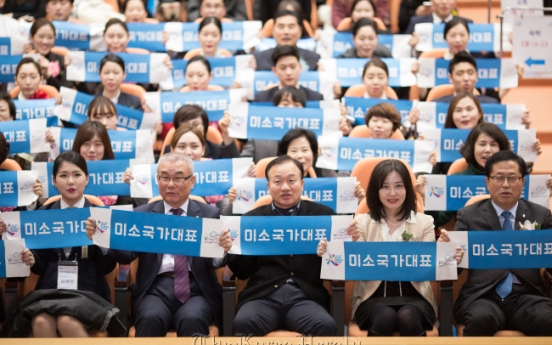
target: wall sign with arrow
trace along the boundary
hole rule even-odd
[[[514,60],[524,68],[524,76],[530,78],[552,78],[552,17],[548,16],[526,16],[522,17],[517,17],[514,22],[513,51],[512,56]]]

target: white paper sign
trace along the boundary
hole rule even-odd
[[[5,269],[7,277],[25,277],[29,276],[30,272],[30,267],[23,262],[21,258],[21,252],[26,248],[24,239],[12,239],[8,241],[3,241],[4,245],[5,253]]]
[[[437,242],[437,257],[436,276],[436,280],[457,280],[457,264],[456,260],[454,256],[456,252],[456,247],[460,246],[460,243],[456,242]]]
[[[548,16],[524,16],[516,19],[514,24],[513,47],[513,59],[524,68],[524,76],[532,78],[552,78],[552,17]]]

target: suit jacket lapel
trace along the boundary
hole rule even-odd
[[[202,217],[203,215],[201,211],[196,202],[190,199],[188,205],[188,210],[186,211],[186,215],[189,217]]]
[[[482,210],[481,210],[483,218],[485,218],[486,222],[488,223],[492,230],[501,230],[502,228],[499,221],[498,216],[494,207],[493,207],[491,199],[489,198],[486,202],[482,204]]]
[[[530,218],[531,216],[528,212],[527,206],[524,200],[520,199],[519,200],[515,218],[514,227],[515,230],[520,230],[520,228],[519,224],[525,224],[523,223],[528,219],[531,223],[535,221]]]

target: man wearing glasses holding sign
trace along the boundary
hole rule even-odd
[[[500,330],[517,330],[528,336],[551,336],[552,300],[545,296],[545,286],[539,269],[500,269],[496,270],[471,270],[454,306],[454,315],[457,323],[465,325],[464,336],[492,336]],[[524,186],[527,169],[525,161],[511,151],[504,150],[496,153],[488,159],[485,165],[486,184],[490,194],[490,198],[460,209],[457,215],[456,231],[498,230],[519,230],[552,229],[552,216],[550,210],[535,203],[520,198]],[[548,273],[552,273],[552,268],[547,268]],[[448,237],[446,232],[440,236]]]
[[[218,282],[214,269],[225,265],[225,260],[175,255],[110,250],[107,255],[112,255],[120,264],[128,264],[139,257],[139,265],[135,284],[132,287],[132,299],[131,303],[134,323],[137,337],[164,337],[169,329],[175,329],[179,336],[208,335],[210,325],[214,323],[220,330],[222,325],[222,288]],[[191,200],[189,196],[195,182],[193,171],[193,162],[188,156],[178,153],[168,153],[161,157],[158,163],[157,176],[159,190],[162,200],[144,205],[135,209],[136,212],[149,212],[161,214],[206,218],[220,218],[220,210],[209,205]],[[218,244],[227,252],[233,246],[228,230],[223,230]],[[89,219],[87,226],[87,235],[91,238],[95,231],[94,223]]]

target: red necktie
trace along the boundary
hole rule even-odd
[[[189,273],[188,264],[188,260],[187,256],[178,255],[174,255],[174,287],[175,295],[181,303],[185,303],[190,297]],[[181,208],[175,209],[174,208],[168,211],[174,215],[181,216],[183,212]]]

